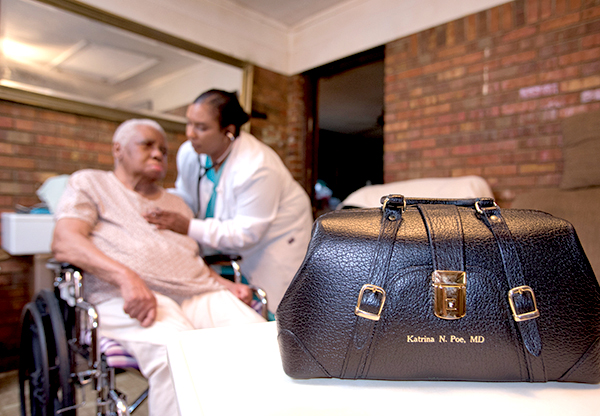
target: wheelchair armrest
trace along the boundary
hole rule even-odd
[[[207,265],[226,264],[228,265],[232,262],[236,262],[241,260],[241,256],[236,254],[213,254],[215,255],[210,255],[203,257],[204,261]]]
[[[77,271],[81,273],[83,273],[82,269],[67,262],[60,262],[53,258],[50,258],[46,263],[46,268],[55,272],[56,273],[60,273],[65,270],[70,270],[74,272]]]
[[[222,276],[237,283],[242,283],[242,275],[240,267],[239,262],[242,258],[240,255],[234,254],[216,254],[204,257],[205,263],[210,266],[231,266],[234,272],[232,279],[227,276]]]
[[[265,291],[259,287],[251,284],[249,286],[253,292],[261,307],[261,314],[265,320],[268,320],[268,306],[267,295]]]

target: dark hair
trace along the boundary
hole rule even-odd
[[[194,100],[194,104],[205,103],[209,105],[216,110],[220,127],[224,128],[232,124],[236,127],[235,135],[237,138],[241,126],[247,122],[250,118],[248,114],[244,111],[239,102],[235,92],[230,93],[222,90],[212,89],[203,93]]]

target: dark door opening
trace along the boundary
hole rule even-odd
[[[314,93],[315,123],[313,151],[313,183],[315,187],[313,201],[317,215],[333,209],[352,192],[366,185],[383,183],[383,90],[384,68],[383,61],[384,47],[380,47],[313,70],[309,73]]]

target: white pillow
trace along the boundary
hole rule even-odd
[[[476,176],[465,176],[461,177],[439,178],[425,178],[394,182],[386,184],[366,186],[357,190],[352,193],[337,207],[341,208],[348,206],[364,208],[381,206],[380,199],[382,196],[390,194],[400,194],[410,198],[464,198],[493,197],[492,190],[486,181],[482,177]]]

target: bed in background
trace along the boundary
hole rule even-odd
[[[338,209],[355,207],[359,208],[380,207],[380,196],[391,194],[400,194],[410,198],[460,198],[493,197],[492,191],[488,183],[482,177],[476,176],[463,176],[461,177],[433,178],[424,178],[401,181],[378,185],[371,185],[363,187],[355,191],[342,201]]]

